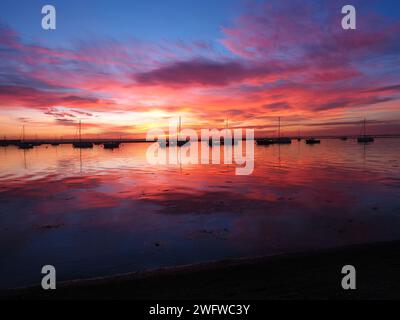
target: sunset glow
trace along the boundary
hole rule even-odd
[[[340,26],[340,5],[329,0],[317,5],[315,1],[289,2],[275,1],[257,2],[249,6],[243,1],[221,1],[216,10],[225,10],[230,13],[222,18],[217,14],[208,20],[199,15],[193,19],[169,20],[171,12],[166,11],[164,19],[155,20],[148,11],[137,12],[131,20],[122,15],[120,22],[114,18],[112,31],[104,32],[108,24],[106,17],[101,21],[97,6],[88,0],[81,12],[75,14],[59,5],[60,20],[53,34],[43,31],[34,16],[22,21],[4,18],[0,25],[0,134],[12,138],[20,138],[22,125],[26,124],[26,135],[32,137],[71,137],[75,135],[78,121],[83,120],[85,136],[144,138],[149,128],[166,126],[169,118],[182,116],[185,125],[192,128],[223,127],[225,118],[229,118],[231,126],[239,128],[250,127],[256,129],[256,136],[275,135],[278,116],[282,117],[282,130],[288,134],[358,134],[362,118],[368,118],[370,132],[376,134],[400,134],[400,111],[399,106],[400,74],[399,61],[400,25],[389,6],[377,10],[378,3],[363,6],[364,11],[357,21],[357,30],[343,31]],[[134,28],[138,22],[153,27],[151,36],[141,34],[142,29]],[[183,5],[188,15],[198,9],[199,4]],[[81,32],[75,34],[65,19],[71,19]],[[117,12],[111,3],[101,3],[110,13]],[[166,22],[172,24],[168,30],[157,28]]]
[[[271,315],[270,304],[282,300],[308,301],[314,305],[314,300],[350,300],[399,300],[400,284],[400,0],[134,0],[0,0],[0,300],[32,301],[61,300],[68,304],[74,300],[126,301],[133,319],[166,319],[213,318],[257,319]],[[114,317],[122,304],[110,304]],[[278,314],[290,309],[278,302]],[[103,310],[88,303],[91,313]],[[44,305],[35,303],[42,315]]]

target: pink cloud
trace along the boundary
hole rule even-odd
[[[100,37],[84,41],[72,41],[70,48],[49,48],[42,44],[23,41],[11,28],[0,26],[0,45],[7,50],[0,50],[0,107],[4,109],[32,108],[63,123],[73,122],[75,117],[88,116],[94,112],[110,111],[123,113],[133,111],[164,111],[163,118],[185,112],[200,120],[208,120],[212,126],[225,118],[226,113],[240,125],[264,127],[280,114],[293,123],[312,119],[321,124],[320,119],[340,116],[349,111],[393,105],[399,98],[400,71],[398,57],[400,50],[400,24],[368,13],[368,21],[360,18],[358,31],[345,32],[340,27],[340,8],[332,1],[296,1],[270,1],[252,6],[228,26],[221,26],[224,50],[216,49],[215,42],[196,41],[188,42],[180,40],[151,43],[132,39],[123,41]],[[68,111],[57,109],[64,106]],[[110,128],[109,132],[119,131]]]

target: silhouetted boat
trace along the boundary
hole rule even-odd
[[[19,149],[31,149],[35,146],[34,145],[33,143],[29,143],[25,141],[25,127],[23,124],[22,133],[22,139],[21,141],[16,143]]]
[[[114,149],[119,148],[121,143],[119,142],[111,141],[113,142],[107,142],[103,144],[104,149]]]
[[[97,138],[94,142],[93,140],[94,145],[101,145],[105,143],[105,142],[101,140],[99,135],[97,135]]]
[[[31,149],[35,146],[33,144],[26,142],[20,142],[18,145],[19,149]]]
[[[222,146],[226,144],[229,145],[229,144],[233,145],[238,144],[238,141],[233,138],[225,140],[224,136],[219,138],[221,139],[217,140],[210,138],[209,141],[209,145],[210,147],[217,146]]]
[[[344,141],[348,140],[348,137],[344,136],[339,138]]]
[[[164,141],[161,141],[159,142],[161,146],[165,147],[176,146],[181,147],[187,144],[190,144],[190,142],[188,138],[185,140],[170,140],[168,139]]]
[[[370,136],[364,136],[366,137],[361,137],[357,138],[357,141],[360,143],[369,143],[374,142],[374,138]]]
[[[273,139],[274,143],[277,144],[290,144],[292,143],[291,138],[285,137],[280,137],[276,139]]]
[[[275,144],[290,144],[292,143],[291,138],[287,137],[281,137],[281,129],[280,131],[281,123],[281,117],[279,117],[278,120],[278,138],[274,139],[271,140],[273,140]]]
[[[262,138],[256,139],[257,146],[258,145],[264,145],[281,144],[291,144],[292,142],[291,138],[283,137],[279,137],[277,138]]]
[[[300,135],[300,129],[298,130],[297,141],[299,141],[299,143],[302,139]]]
[[[93,143],[89,142],[79,141],[81,142],[74,142],[73,145],[74,148],[79,148],[83,149],[88,148],[93,148]]]
[[[190,143],[189,139],[185,139],[187,140],[178,140],[176,143],[178,147],[181,147],[187,144],[189,145]]]
[[[82,141],[81,134],[81,121],[79,121],[79,141],[75,142],[73,142],[73,147],[76,148],[86,149],[93,148],[93,143],[91,142],[86,141]]]
[[[190,145],[190,141],[189,138],[184,139],[186,140],[181,140],[179,136],[180,135],[181,127],[181,117],[179,117],[179,122],[178,129],[175,140],[171,139],[161,140],[158,141],[161,147],[167,147],[174,146],[181,147],[186,145]]]
[[[320,144],[320,140],[318,139],[312,138],[308,138],[310,139],[306,139],[306,144]]]
[[[10,144],[10,142],[6,140],[6,136],[4,136],[4,140],[0,141],[0,147],[8,147]]]
[[[374,138],[372,136],[366,135],[366,119],[364,119],[363,126],[363,135],[358,137],[357,140],[360,143],[370,143],[374,142]]]
[[[229,144],[233,145],[238,144],[238,140],[235,139],[234,136],[231,136],[231,138],[225,140],[225,137],[223,136],[218,140],[210,138],[209,139],[209,145],[210,147],[217,146],[221,146],[226,144],[229,145]],[[226,132],[228,132],[229,126],[229,121],[227,116],[226,120],[225,127]]]
[[[55,139],[51,142],[50,143],[51,146],[59,146],[60,144],[59,139],[57,142],[57,138],[53,138]]]
[[[260,138],[262,139],[256,139],[257,146],[258,145],[269,145],[274,144],[274,143],[272,139],[264,138]]]
[[[292,143],[291,138],[281,137],[279,138],[264,138],[256,139],[256,143],[259,145],[263,145],[280,144],[290,144]]]

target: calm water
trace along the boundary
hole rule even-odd
[[[41,283],[41,266],[48,264],[56,266],[58,280],[93,277],[166,266],[180,265],[219,259],[265,255],[383,240],[400,239],[400,139],[381,139],[370,145],[359,145],[355,141],[323,140],[321,145],[310,146],[296,140],[291,146],[255,146],[255,170],[251,176],[235,176],[234,165],[175,165],[153,166],[147,164],[145,154],[148,144],[125,144],[119,150],[109,151],[97,146],[92,150],[77,150],[68,145],[56,147],[42,146],[25,152],[14,147],[0,148],[0,288]]]

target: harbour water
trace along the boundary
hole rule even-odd
[[[13,147],[0,147],[0,289],[39,284],[42,277],[40,272],[43,265],[55,265],[58,281],[94,277],[216,260],[278,254],[362,243],[400,239],[400,139],[378,139],[371,145],[358,144],[355,140],[327,140],[318,145],[307,145],[302,141],[295,141],[290,145],[255,146],[255,171],[249,176],[235,176],[235,165],[149,165],[145,155],[149,144],[142,143],[122,144],[119,149],[107,150],[100,146],[85,150],[73,149],[71,145],[49,146],[43,145],[30,150],[23,150]]]

